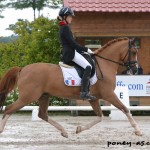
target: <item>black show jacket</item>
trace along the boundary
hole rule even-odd
[[[60,25],[59,34],[60,41],[62,46],[62,61],[66,63],[70,63],[74,57],[75,53],[75,50],[80,53],[84,52],[83,51],[87,52],[88,48],[82,46],[77,43],[74,38],[69,26],[66,24],[62,25]]]

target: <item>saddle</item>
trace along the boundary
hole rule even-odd
[[[84,73],[84,69],[78,65],[76,63],[72,62],[68,64],[67,62],[67,64],[63,62],[59,62],[59,65],[66,68],[75,68],[80,78],[82,78],[82,77]],[[95,67],[95,60],[91,57],[92,56],[87,53],[82,53],[82,56],[89,62],[92,67],[91,76],[90,77],[91,79],[94,75],[96,70]]]

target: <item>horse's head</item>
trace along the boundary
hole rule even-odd
[[[135,39],[121,38],[117,38],[119,39],[115,39],[111,41],[110,41],[101,48],[94,51],[95,56],[108,61],[124,67],[126,67],[126,68],[125,72],[129,72],[129,74],[135,74],[137,73],[138,65],[137,56],[138,50],[136,46],[136,42]]]
[[[128,49],[123,59],[122,60],[124,64],[125,67],[126,65],[128,74],[135,75],[133,74],[137,74],[138,67],[138,63],[137,56],[138,50],[136,44],[136,39],[129,39]]]

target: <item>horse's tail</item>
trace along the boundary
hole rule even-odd
[[[0,81],[0,111],[2,111],[4,104],[5,101],[8,94],[9,93],[14,89],[15,85],[16,84],[18,79],[18,75],[21,70],[21,67],[14,67],[12,68],[5,73],[5,74]]]

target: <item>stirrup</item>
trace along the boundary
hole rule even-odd
[[[92,100],[96,100],[97,98],[96,97],[91,95],[87,92],[80,92],[80,98],[84,100],[90,100],[88,101]]]

